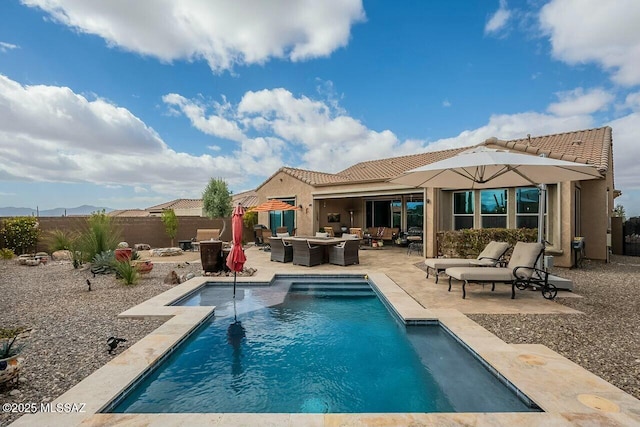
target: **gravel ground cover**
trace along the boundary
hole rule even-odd
[[[118,314],[173,287],[162,282],[169,271],[175,270],[178,275],[193,273],[201,276],[200,263],[191,264],[172,262],[154,264],[154,269],[135,286],[126,286],[119,283],[113,275],[99,275],[94,278],[87,268],[75,270],[69,262],[53,262],[35,267],[18,266],[14,261],[2,260],[0,264],[0,325],[7,327],[25,326],[33,329],[22,353],[25,363],[18,387],[0,387],[0,403],[35,403],[50,402],[109,361],[118,354],[162,324],[162,321],[153,321],[116,318]],[[128,341],[117,348],[112,355],[108,353],[107,340],[109,336],[125,337]],[[1,412],[0,426],[9,424],[23,414]],[[87,279],[91,280],[92,290],[88,292]]]
[[[190,273],[201,275],[200,263],[168,262],[155,264],[153,271],[135,286],[123,286],[111,275],[94,277],[87,269],[74,270],[68,262],[51,262],[45,266],[31,267],[20,266],[12,261],[0,261],[0,325],[7,327],[24,326],[33,328],[23,355],[26,363],[18,387],[0,387],[0,402],[33,403],[50,402],[160,325],[161,321],[117,319],[119,313],[171,288],[162,281],[169,271],[174,270],[180,275]],[[559,298],[556,303],[566,305],[585,313],[572,315],[474,315],[470,317],[508,343],[541,343],[640,399],[640,258],[613,256],[611,263],[585,262],[583,268],[574,270],[558,269],[557,274],[574,280],[574,291],[584,298]],[[109,336],[125,337],[128,341],[117,348],[113,355],[108,354],[106,341]],[[14,413],[0,413],[0,425],[5,426],[22,415]],[[87,291],[86,278],[92,282],[92,291]]]
[[[574,292],[584,298],[557,298],[556,302],[578,310],[585,314],[567,315],[469,315],[469,317],[508,343],[538,343],[546,346],[632,395],[640,400],[640,258],[613,255],[610,264],[586,260],[581,269],[556,269],[555,273],[574,281]]]

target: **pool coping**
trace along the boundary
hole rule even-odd
[[[472,351],[482,358],[488,366],[536,403],[545,412],[533,413],[422,413],[330,414],[194,414],[126,414],[100,413],[103,408],[136,381],[151,366],[160,360],[182,342],[188,334],[209,318],[215,307],[173,306],[169,305],[209,282],[232,283],[233,277],[196,277],[140,304],[120,314],[120,318],[162,319],[166,322],[56,399],[53,403],[84,403],[83,412],[27,414],[14,422],[11,426],[34,425],[48,426],[91,425],[223,425],[227,426],[266,425],[282,426],[385,425],[431,424],[462,425],[522,426],[553,425],[564,426],[589,424],[626,425],[640,424],[640,401],[548,348],[537,344],[508,344],[455,309],[429,309],[422,306],[385,274],[350,270],[348,276],[360,275],[368,277],[395,312],[406,323],[425,321],[437,321]],[[238,283],[256,282],[256,278],[237,278]],[[289,276],[296,273],[279,274]],[[317,274],[331,276],[336,274]]]

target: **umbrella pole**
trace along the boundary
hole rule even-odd
[[[233,297],[235,300],[236,294],[236,285],[237,273],[238,272],[234,271],[234,275],[233,290]]]

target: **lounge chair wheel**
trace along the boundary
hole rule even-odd
[[[557,295],[557,289],[555,285],[551,284],[546,284],[542,289],[542,294],[544,298],[550,300],[554,299]]]
[[[525,282],[517,281],[515,285],[517,289],[521,290],[525,290],[527,287],[526,283]]]

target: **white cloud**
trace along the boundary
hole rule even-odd
[[[495,35],[505,28],[511,16],[511,12],[507,8],[507,4],[506,0],[500,0],[499,8],[486,23],[484,30],[485,35]]]
[[[4,53],[14,49],[17,49],[18,47],[17,45],[5,42],[1,42],[0,40],[0,52]]]
[[[445,107],[450,107],[452,106],[451,102],[447,99],[445,99],[444,101],[443,99],[442,106]]]
[[[208,155],[195,156],[173,150],[151,129],[129,111],[101,99],[90,100],[64,87],[38,85],[26,87],[0,74],[0,177],[7,180],[58,182],[74,183],[81,182],[112,186],[133,184],[160,193],[192,197],[200,192],[211,176],[221,176],[231,184],[241,185],[251,176],[266,174],[258,161],[243,151],[231,152],[215,157]],[[266,162],[267,167],[273,167],[272,163]]]
[[[222,0],[153,0],[90,2],[83,0],[21,0],[24,5],[41,8],[57,21],[78,31],[99,36],[105,39],[110,46],[116,46],[132,52],[156,57],[164,61],[205,59],[213,71],[229,70],[236,64],[248,64],[263,63],[271,58],[284,58],[295,61],[327,56],[337,49],[348,44],[352,24],[366,19],[361,0],[270,0],[236,0],[231,2]]]
[[[433,142],[427,146],[429,150],[440,150],[475,145],[482,142],[491,137],[496,137],[504,140],[522,138],[528,134],[535,135],[543,135],[569,131],[588,128],[593,126],[593,119],[587,115],[567,117],[559,117],[552,115],[533,112],[512,114],[492,114],[487,124],[476,129],[464,131],[454,137],[441,139]]]
[[[560,102],[550,104],[546,110],[558,116],[570,116],[587,114],[591,114],[604,109],[615,99],[614,95],[600,88],[594,88],[587,91],[580,87],[573,90],[555,93]]]
[[[595,62],[612,74],[612,78],[616,83],[630,86],[640,84],[640,25],[640,2],[636,0],[603,1],[599,0],[552,0],[542,8],[539,17],[541,29],[550,38],[553,57],[571,64]]]
[[[147,193],[150,191],[144,187],[138,186],[134,186],[134,193],[139,194],[143,193]]]

